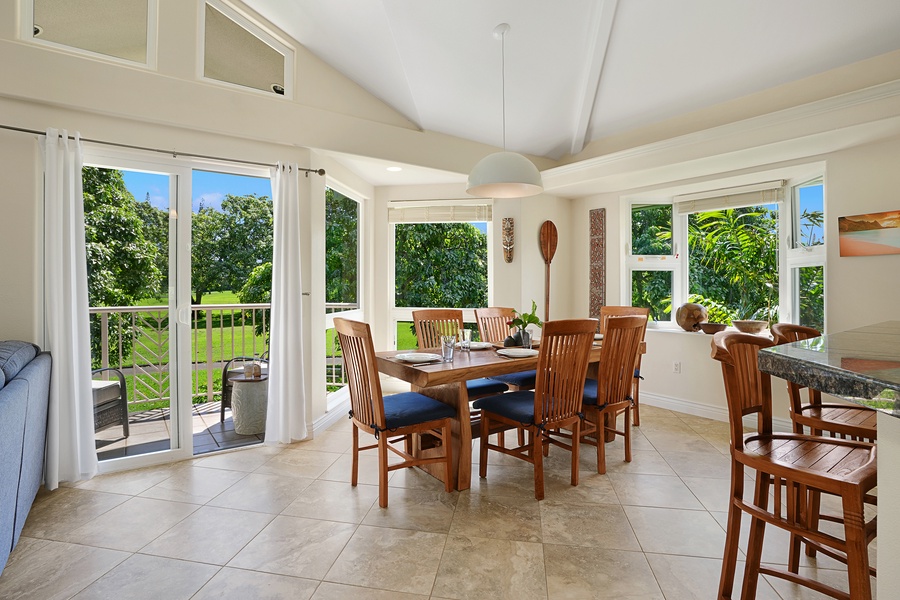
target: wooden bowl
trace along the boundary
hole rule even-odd
[[[726,328],[726,324],[722,323],[713,323],[705,322],[699,324],[700,329],[705,333],[710,335],[722,331]]]
[[[734,320],[733,325],[740,331],[745,333],[756,334],[760,333],[767,328],[769,322],[760,320]]]

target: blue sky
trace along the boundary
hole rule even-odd
[[[194,170],[192,178],[192,205],[194,212],[198,209],[201,199],[205,206],[219,209],[226,194],[239,196],[252,194],[271,197],[271,185],[269,179]],[[144,201],[149,193],[150,204],[158,208],[169,210],[168,176],[164,175],[123,170],[123,175],[126,187],[133,195],[137,201]]]
[[[799,189],[800,215],[805,211],[823,211],[823,195],[824,185],[815,185],[813,186],[804,186]],[[824,233],[823,228],[817,226],[811,230],[817,240],[824,240]],[[802,227],[805,223],[801,221],[798,225]],[[804,233],[809,230],[803,230]]]

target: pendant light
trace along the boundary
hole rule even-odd
[[[501,71],[503,151],[488,155],[477,163],[468,177],[467,193],[474,196],[496,198],[514,198],[531,196],[541,193],[543,189],[541,174],[530,160],[518,153],[506,151],[505,116],[505,34],[511,29],[507,23],[500,23],[493,31],[493,36],[501,41]]]

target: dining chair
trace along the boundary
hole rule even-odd
[[[644,307],[624,306],[601,306],[599,317],[600,323],[598,333],[605,334],[606,322],[610,317],[617,316],[643,316],[644,322],[640,341],[644,341],[646,334],[647,323],[649,319],[649,308]],[[640,383],[643,378],[640,373],[642,354],[638,352],[634,370],[633,389],[631,394],[634,403],[633,408],[633,424],[640,427]]]
[[[583,393],[583,412],[585,420],[581,433],[581,441],[597,447],[597,473],[606,474],[605,446],[608,433],[624,437],[625,462],[631,462],[631,412],[635,405],[632,396],[634,371],[646,323],[646,316],[607,316],[597,376],[586,380]],[[618,416],[624,414],[624,427],[620,430],[616,428]]]
[[[781,578],[835,598],[871,600],[871,576],[876,572],[869,564],[867,545],[876,536],[876,520],[865,521],[864,505],[877,483],[876,448],[872,443],[774,431],[772,421],[771,376],[758,370],[757,359],[759,350],[773,346],[774,342],[761,336],[731,331],[716,333],[712,342],[712,357],[721,362],[731,429],[731,494],[727,519],[725,548],[718,595],[719,599],[732,598],[742,513],[747,513],[751,518],[741,599],[755,599],[759,574]],[[799,573],[800,542],[802,542],[847,565],[849,594]],[[809,519],[810,492],[831,494],[841,499],[844,539],[818,528],[818,520]],[[790,533],[790,546],[787,569],[760,561],[767,524]],[[758,432],[744,433],[743,416],[757,415]],[[753,500],[744,500],[744,485],[748,475],[756,479]]]
[[[512,329],[508,324],[515,316],[515,309],[502,307],[475,308],[475,316],[481,340],[492,343],[501,343],[512,334]],[[492,377],[492,379],[506,383],[512,391],[535,389],[536,370],[528,370],[514,373]]]
[[[415,392],[408,392],[387,396],[383,396],[369,324],[335,317],[334,326],[339,338],[343,359],[344,371],[350,390],[351,407],[350,416],[353,426],[351,485],[355,487],[358,481],[359,451],[377,449],[379,468],[379,507],[388,507],[388,473],[394,470],[431,463],[443,463],[445,468],[445,491],[452,492],[452,476],[451,423],[457,412],[449,405]],[[412,454],[413,434],[435,437],[443,451],[439,456],[417,457]],[[376,444],[359,447],[359,430],[375,436]],[[388,465],[388,449],[404,459],[396,464]],[[404,442],[403,451],[395,445]]]
[[[480,438],[480,456],[479,475],[483,478],[487,477],[488,450],[492,450],[524,460],[533,465],[535,498],[541,501],[544,497],[544,483],[543,460],[545,446],[556,445],[571,451],[571,485],[578,486],[578,461],[581,419],[580,408],[591,346],[597,323],[595,319],[549,321],[545,323],[539,351],[536,385],[533,391],[520,390],[477,400],[474,405],[482,411],[482,426]],[[489,434],[493,421],[528,433],[528,441],[513,448],[489,443]],[[548,432],[560,428],[570,429],[573,433],[570,445],[552,438]]]
[[[441,347],[440,335],[457,335],[464,326],[462,310],[456,309],[422,309],[412,311],[413,320],[417,338],[419,350]],[[503,393],[510,388],[504,383],[492,378],[479,378],[465,382],[469,400],[473,400],[488,395]]]

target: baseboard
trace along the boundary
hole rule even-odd
[[[323,432],[343,418],[347,418],[350,408],[350,401],[349,395],[345,400],[336,404],[325,414],[317,419],[313,424],[313,429],[312,434],[313,438],[317,435]]]
[[[642,390],[640,396],[640,402],[647,405],[724,422],[728,422],[728,412],[726,407],[713,406],[646,392]],[[773,430],[781,432],[792,432],[792,424],[789,419],[773,418]],[[758,422],[753,414],[744,418],[745,426],[755,429]]]

